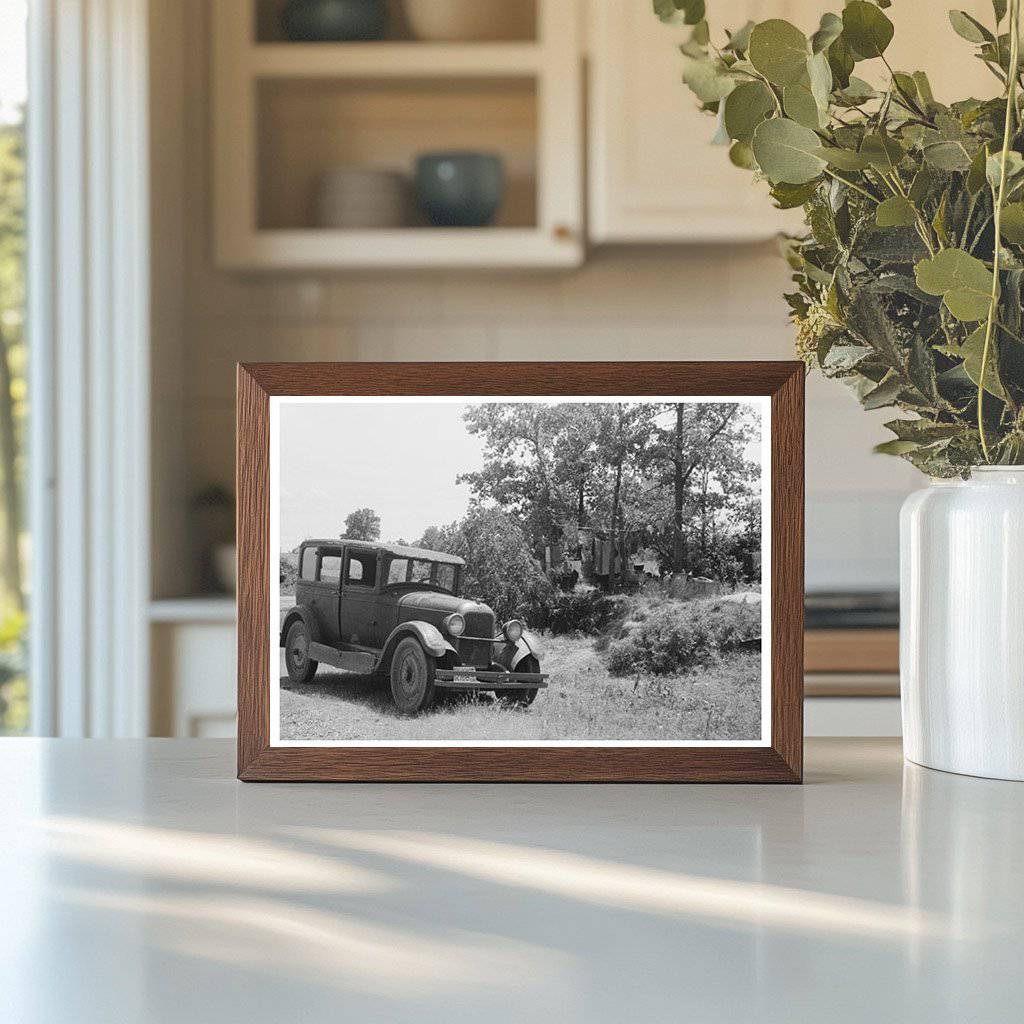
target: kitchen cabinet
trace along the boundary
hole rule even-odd
[[[376,267],[562,267],[577,265],[583,258],[582,90],[579,0],[535,0],[534,38],[487,42],[436,42],[411,39],[407,34],[372,42],[295,42],[282,39],[272,0],[220,0],[211,7],[214,254],[217,266],[233,269],[280,269]],[[324,177],[341,168],[399,172],[411,179],[418,154],[453,150],[493,151],[503,160],[507,187],[493,226],[467,228],[431,227],[411,202],[402,227],[326,227],[317,221],[314,197]]]
[[[753,182],[750,173],[731,165],[724,147],[709,145],[716,129],[714,119],[699,111],[690,91],[682,84],[678,45],[689,35],[688,27],[661,24],[645,0],[590,0],[588,11],[588,120],[589,234],[594,243],[665,242],[692,243],[759,240],[802,227],[801,211],[777,211],[768,200],[766,184]],[[971,45],[955,36],[943,8],[904,2],[886,10],[897,28],[889,57],[894,67],[928,71],[936,97],[943,101],[970,96],[991,96],[998,84],[973,56]],[[709,5],[714,31],[740,27],[747,19],[786,18],[808,33],[816,29],[822,11],[843,7],[804,0],[738,0],[734,3]],[[971,0],[961,6],[988,24],[993,19],[989,0]],[[886,71],[878,61],[858,66],[860,76],[875,79]]]

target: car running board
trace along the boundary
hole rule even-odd
[[[309,657],[318,662],[347,671],[359,674],[369,674],[373,672],[376,666],[377,659],[373,654],[364,652],[340,651],[327,645],[311,642],[309,646]]]

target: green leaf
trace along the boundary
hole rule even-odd
[[[788,22],[781,19],[770,19],[755,26],[751,33],[748,58],[757,70],[771,83],[783,87],[797,82],[805,73],[809,51],[808,41],[801,31]]]
[[[858,105],[874,99],[879,93],[870,84],[856,76],[850,76],[847,86],[841,90],[840,96],[844,103],[851,105]]]
[[[988,144],[985,145],[975,155],[970,164],[966,180],[966,187],[972,196],[977,194],[984,186],[986,182],[986,163],[988,156]]]
[[[875,221],[877,226],[883,228],[913,225],[918,218],[913,204],[906,198],[902,196],[893,196],[880,203],[875,211]]]
[[[998,150],[989,155],[986,161],[986,177],[990,186],[994,191],[998,189],[1001,173],[1002,151]],[[1013,150],[1009,150],[1006,155],[1006,179],[1008,183],[1017,178],[1024,170],[1024,157],[1019,153]]]
[[[724,49],[739,53],[746,53],[749,47],[751,33],[756,23],[752,21],[747,21],[742,27],[731,34],[729,40]]]
[[[1004,206],[1001,216],[1001,235],[1006,241],[1016,244],[1024,244],[1024,202],[1014,202]]]
[[[929,443],[957,436],[963,429],[961,425],[954,423],[943,423],[935,422],[925,419],[897,419],[883,425],[889,430],[893,432],[899,440],[921,443]]]
[[[972,160],[960,143],[951,141],[940,141],[924,145],[923,150],[924,159],[930,164],[938,169],[950,171],[961,171],[969,169]]]
[[[958,35],[970,42],[978,44],[994,40],[994,35],[978,21],[962,10],[950,10],[948,14],[951,25]]]
[[[826,162],[818,156],[819,140],[815,132],[786,118],[773,118],[759,124],[754,133],[752,146],[757,162],[765,176],[773,183],[802,184],[816,179],[821,173]]]
[[[963,360],[963,369],[975,386],[980,386],[982,361],[986,328],[984,323],[972,332],[956,352]],[[984,390],[1005,402],[1006,394],[998,379],[994,362],[994,343],[990,343],[989,353],[986,368]]]
[[[905,152],[901,144],[893,137],[877,133],[873,133],[865,136],[861,143],[860,152],[869,162],[871,166],[883,173],[891,173],[904,157]]]
[[[653,6],[654,12],[663,23],[677,23],[681,21],[688,25],[696,25],[705,18],[705,0],[653,0]]]
[[[843,37],[855,55],[863,59],[880,57],[884,52],[893,38],[894,30],[893,24],[877,6],[864,0],[853,0],[843,10]]]
[[[833,79],[826,55],[820,54],[810,57],[807,63],[807,74],[810,90],[821,112],[820,123],[824,125],[827,121],[828,106],[833,84]]]
[[[1005,17],[1007,12],[1007,0],[993,0],[993,8],[997,27]]]
[[[864,409],[868,411],[889,406],[895,404],[902,388],[899,376],[893,375],[874,388],[867,392],[861,399],[861,403]]]
[[[709,104],[723,100],[736,87],[736,80],[728,74],[725,68],[717,59],[705,58],[683,57],[683,79],[685,83],[702,103]]]
[[[731,163],[736,166],[748,170],[756,170],[758,169],[752,148],[747,142],[741,141],[736,141],[731,146],[729,152],[729,158]]]
[[[976,321],[987,317],[991,298],[992,276],[982,261],[963,250],[950,248],[941,251],[934,257],[920,261],[915,268],[916,281],[921,290],[931,295],[942,296],[947,307],[954,317],[965,322]]]
[[[854,56],[841,35],[829,46],[827,51],[829,64],[836,87],[843,90],[850,84],[851,76],[855,66]]]
[[[818,105],[809,88],[799,83],[786,86],[783,91],[783,105],[785,113],[788,117],[797,123],[813,130],[821,127],[821,113]]]
[[[830,165],[845,171],[854,171],[866,169],[871,166],[870,160],[859,152],[828,146],[830,147],[818,147],[815,154],[823,159]]]
[[[925,165],[914,176],[907,196],[919,208],[935,187],[937,175],[929,166]]]
[[[833,13],[826,13],[821,16],[819,28],[811,37],[811,43],[812,53],[819,54],[826,50],[841,35],[843,28],[842,18]]]
[[[791,209],[803,206],[815,193],[818,187],[818,181],[814,180],[808,183],[796,184],[781,182],[772,186],[771,195],[778,209]]]
[[[915,71],[912,76],[916,86],[918,95],[925,104],[929,104],[934,103],[934,97],[927,74],[922,71]]]
[[[901,456],[920,447],[919,442],[913,441],[894,439],[874,446],[873,451],[878,454],[883,454]]]
[[[737,86],[725,100],[724,109],[725,127],[730,137],[741,142],[750,143],[755,129],[774,110],[775,100],[769,88],[763,82],[744,82]]]

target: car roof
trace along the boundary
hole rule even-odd
[[[465,561],[460,556],[434,550],[403,545],[341,538],[313,539],[304,541],[302,546],[333,547],[345,546],[354,550],[381,551],[399,557],[442,562],[455,565],[464,565]]]

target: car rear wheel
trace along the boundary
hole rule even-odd
[[[285,662],[288,675],[291,681],[298,684],[309,682],[317,672],[318,662],[309,657],[309,648],[310,638],[304,622],[299,618],[290,626],[286,636],[285,649]]]
[[[401,713],[409,715],[414,714],[428,707],[433,703],[435,692],[435,659],[426,653],[418,640],[412,637],[406,637],[399,642],[392,657],[390,671],[391,692],[396,706]]]
[[[538,692],[538,687],[525,687],[514,689],[508,689],[500,691],[500,695],[503,702],[511,706],[522,707],[527,707],[532,704]],[[538,659],[531,655],[523,659],[516,667],[516,671],[535,673],[540,673],[540,667]]]

